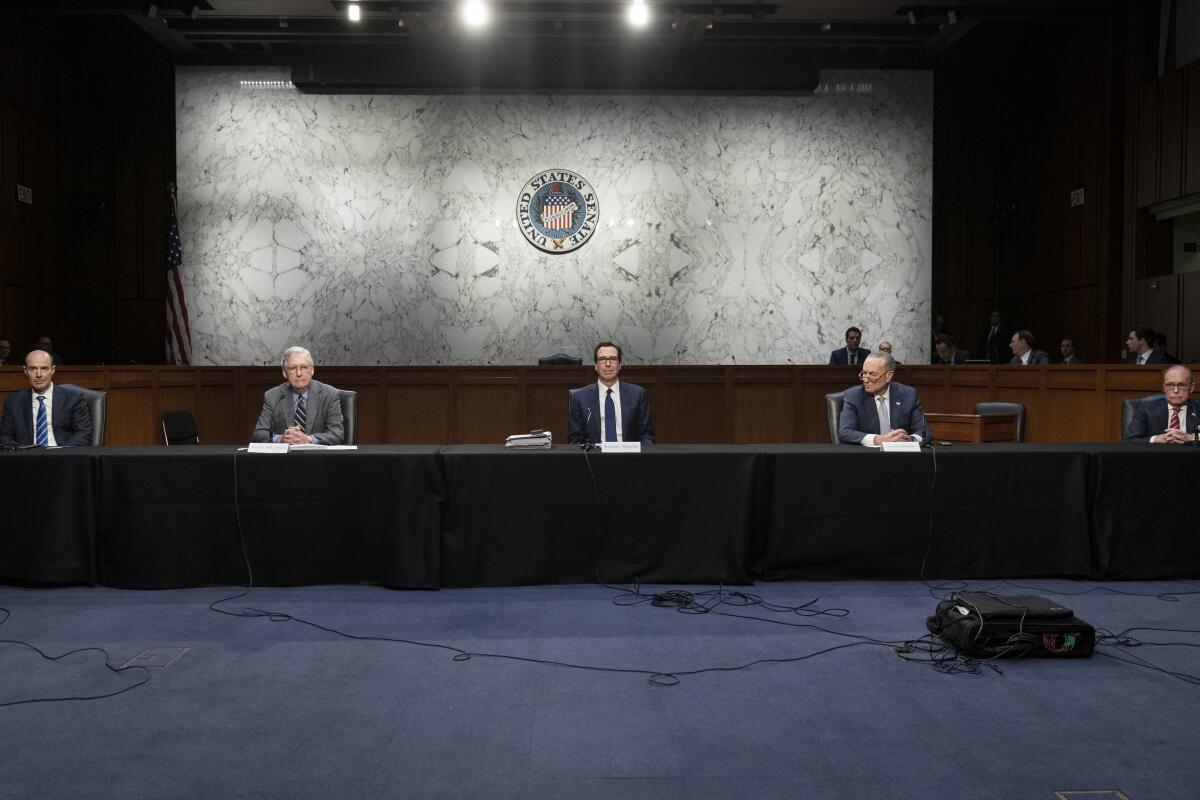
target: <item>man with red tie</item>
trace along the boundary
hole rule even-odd
[[[1200,426],[1200,401],[1190,400],[1189,396],[1196,386],[1190,369],[1183,365],[1174,365],[1165,370],[1163,381],[1163,395],[1155,395],[1141,399],[1134,406],[1134,415],[1124,437],[1126,441],[1139,441],[1160,444],[1182,444],[1195,441],[1197,431]]]

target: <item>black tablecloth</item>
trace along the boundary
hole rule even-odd
[[[558,446],[548,451],[506,451],[500,446],[459,446],[444,448],[441,455],[449,494],[443,533],[443,581],[446,586],[516,585],[597,581],[626,582],[748,583],[758,454],[740,446],[658,446],[637,454],[585,453],[574,446]]]
[[[94,583],[96,579],[94,542],[96,534],[94,452],[91,448],[65,448],[52,450],[0,451],[0,484],[3,488],[4,505],[2,533],[0,537],[0,579],[22,583]]]
[[[1200,499],[1200,448],[1193,446],[1153,445],[1146,442],[1093,447],[1093,533],[1097,577],[1144,579],[1200,576],[1200,519],[1197,510]]]
[[[435,588],[440,584],[439,541],[441,504],[445,494],[434,447],[366,447],[353,451],[302,451],[279,455],[239,453],[234,447],[106,448],[100,457],[97,550],[102,584],[125,587],[157,587],[247,583],[247,557],[255,584],[376,583],[401,587]],[[247,549],[243,559],[238,519]]]
[[[1064,445],[964,445],[916,454],[891,454],[868,448],[839,445],[773,446],[767,449],[771,500],[767,541],[760,568],[764,578],[912,578],[1089,575],[1092,571],[1088,524],[1088,452]]]

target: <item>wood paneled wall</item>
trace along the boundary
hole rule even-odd
[[[1061,337],[1073,335],[1086,362],[1115,361],[1123,340],[1121,219],[1124,146],[1123,73],[1121,19],[1104,15],[1074,23],[1064,22],[993,24],[974,32],[939,61],[935,72],[934,245],[933,311],[942,314],[961,345],[976,355],[989,310],[1000,308],[1010,329],[1027,328],[1037,336],[1040,348],[1056,354]],[[1071,191],[1084,189],[1084,204],[1071,206]]]
[[[124,17],[45,17],[0,11],[0,227],[0,334],[12,340],[17,361],[38,334],[48,333],[69,363],[158,363],[164,359],[163,333],[168,187],[175,174],[174,73],[170,55]],[[33,205],[17,202],[17,184],[33,189]]]
[[[538,428],[551,429],[557,442],[566,442],[567,391],[595,378],[589,367],[319,367],[319,380],[359,393],[359,443],[501,443],[508,435]],[[768,366],[628,366],[621,377],[646,388],[652,403],[659,443],[739,443],[828,442],[824,395],[856,384],[856,367]],[[917,388],[927,411],[970,414],[976,401],[1016,401],[1027,405],[1027,442],[1091,442],[1120,440],[1121,400],[1161,391],[1161,370],[1127,365],[1024,367],[955,366],[901,366],[898,379]],[[246,443],[262,406],[262,393],[282,380],[278,369],[263,367],[60,367],[55,380],[108,391],[108,444],[121,445],[161,444],[160,415],[166,410],[190,410],[196,416],[203,443]],[[27,385],[20,368],[0,368],[0,398]]]

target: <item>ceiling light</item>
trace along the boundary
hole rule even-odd
[[[644,0],[633,0],[627,11],[627,18],[629,22],[633,27],[640,28],[645,27],[649,20],[650,13],[649,9]]]
[[[488,23],[490,16],[490,12],[488,6],[481,0],[468,0],[462,5],[461,14],[462,23],[471,28],[478,29],[484,26]]]
[[[361,19],[361,7],[356,3],[351,3],[347,5],[348,17],[351,22],[359,22]]]

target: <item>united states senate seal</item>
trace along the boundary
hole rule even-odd
[[[552,169],[538,173],[523,186],[519,194],[516,210],[518,226],[526,240],[536,248],[551,254],[561,254],[573,251],[588,241],[598,228],[599,208],[595,190],[588,181],[570,170]]]

